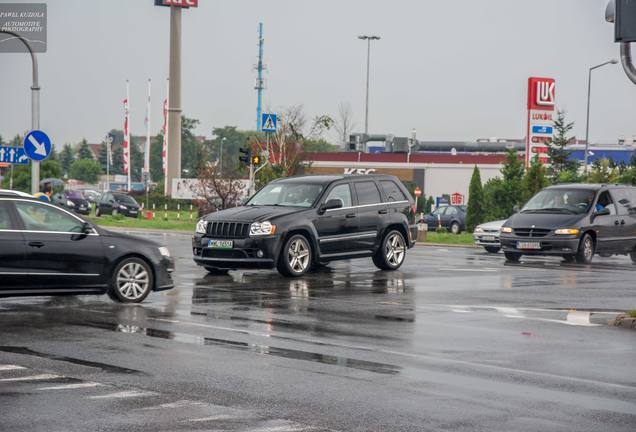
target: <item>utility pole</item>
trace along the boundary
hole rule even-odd
[[[369,90],[370,68],[370,55],[371,41],[382,39],[378,36],[370,35],[362,35],[357,37],[358,39],[367,41],[367,57],[366,80],[366,86],[365,109],[365,142],[368,135],[368,125],[369,103]]]
[[[263,23],[259,23],[258,29],[259,33],[258,45],[259,47],[258,62],[256,66],[257,72],[257,77],[256,81],[255,90],[257,90],[257,108],[256,131],[261,131],[262,105],[262,94],[265,87],[264,82],[263,73],[264,69],[263,56],[264,47],[263,28]]]
[[[170,46],[169,79],[169,91],[170,97],[168,111],[168,130],[169,134],[168,138],[169,146],[167,150],[167,155],[168,163],[166,177],[168,195],[172,193],[172,179],[181,178],[181,115],[182,111],[181,106],[181,25],[182,7],[170,6]]]
[[[40,124],[40,89],[38,75],[38,67],[37,58],[29,42],[20,35],[11,31],[0,29],[0,33],[8,34],[20,40],[26,47],[30,54],[32,63],[31,109],[32,121],[31,130],[39,130]],[[40,162],[38,161],[32,160],[31,181],[31,190],[32,194],[39,192],[40,172]]]
[[[592,71],[603,66],[610,64],[615,64],[619,62],[615,58],[595,66],[589,68],[588,75],[588,84],[587,103],[586,126],[586,131],[584,161],[584,173],[588,171],[589,145],[589,131],[590,111],[591,87]]]

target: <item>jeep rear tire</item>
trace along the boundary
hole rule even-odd
[[[405,259],[406,255],[407,246],[404,238],[400,231],[396,230],[390,230],[384,237],[380,247],[372,257],[373,263],[379,268],[383,270],[396,270],[402,265]]]

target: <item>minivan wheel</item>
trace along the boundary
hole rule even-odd
[[[108,294],[113,300],[124,303],[140,303],[146,298],[152,289],[153,285],[153,275],[149,265],[143,259],[132,257],[124,260],[118,264],[111,279],[111,283]]]
[[[453,222],[450,227],[450,229],[451,233],[456,235],[460,233],[460,227],[458,223],[457,222]]]
[[[396,230],[392,230],[385,235],[379,248],[372,258],[374,264],[379,268],[383,270],[396,270],[402,265],[406,256],[406,243],[402,234]]]
[[[286,276],[293,277],[298,277],[304,275],[310,269],[312,261],[312,254],[311,247],[306,237],[300,234],[292,235],[285,243],[278,260],[277,268],[280,273]]]
[[[100,217],[101,215],[100,211],[99,206],[97,206],[95,211],[95,215],[96,217]]]
[[[594,241],[590,234],[584,234],[580,242],[578,250],[576,254],[576,261],[580,264],[590,264],[593,258],[595,250],[595,246]]]
[[[512,252],[504,252],[505,258],[507,262],[518,263],[521,257],[521,255],[520,253]]]

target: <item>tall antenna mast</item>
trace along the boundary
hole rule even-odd
[[[259,23],[259,39],[258,43],[259,49],[258,62],[255,68],[257,71],[257,77],[255,86],[255,90],[257,90],[257,109],[256,130],[259,131],[261,130],[262,105],[262,95],[265,85],[263,76],[263,72],[265,68],[263,61],[263,49],[264,45],[263,32],[263,23]]]

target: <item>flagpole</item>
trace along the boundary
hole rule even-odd
[[[127,147],[125,157],[127,161],[127,189],[129,193],[131,189],[131,173],[132,169],[131,146],[132,144],[130,138],[130,89],[129,82],[127,79],[126,84],[126,93],[127,105],[128,105],[126,114],[127,118],[127,124],[126,137]]]
[[[146,174],[145,182],[147,183],[149,179],[150,167],[150,127],[151,105],[151,80],[149,77],[148,82],[148,96],[147,103],[146,124],[147,128],[146,135],[146,142],[144,152],[144,171]]]
[[[163,158],[164,184],[164,195],[167,196],[168,194],[168,158],[169,136],[169,124],[167,118],[170,100],[169,97],[170,80],[169,77],[166,81],[166,103],[164,111],[164,146],[162,154]]]

